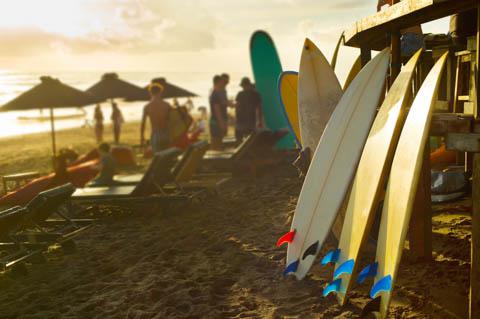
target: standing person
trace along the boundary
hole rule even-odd
[[[224,82],[221,77],[222,76],[215,75],[213,79],[213,89],[211,93],[209,98],[210,110],[211,117],[210,118],[210,126],[209,124],[211,139],[211,148],[214,150],[221,150],[222,148],[223,137],[227,134],[227,101],[225,98],[225,89]]]
[[[97,104],[94,111],[94,127],[97,144],[99,144],[103,141],[103,137],[104,125],[103,126],[104,118],[103,113],[101,109],[100,104]]]
[[[262,112],[261,105],[262,103],[260,94],[256,90],[248,77],[244,77],[241,81],[240,85],[243,89],[237,95],[235,109],[236,113],[235,136],[237,142],[241,142],[243,138],[254,132],[257,126],[257,123],[262,123]]]
[[[117,144],[119,143],[121,131],[121,127],[124,122],[124,119],[122,113],[115,102],[112,102],[112,111],[111,118],[113,125],[114,139],[114,143]]]
[[[161,84],[153,83],[149,86],[149,90],[151,98],[150,102],[144,107],[143,112],[142,120],[141,122],[140,143],[143,147],[145,139],[144,140],[145,123],[148,116],[151,126],[151,134],[150,141],[153,154],[154,154],[168,147],[170,140],[168,132],[168,116],[171,105],[163,100],[162,95],[164,88]]]

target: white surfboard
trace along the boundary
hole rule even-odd
[[[368,238],[369,231],[383,191],[405,116],[407,107],[411,101],[411,85],[415,69],[422,51],[420,50],[412,57],[402,70],[390,89],[374,121],[362,153],[349,197],[343,226],[335,259],[327,261],[335,263],[335,270],[333,280],[324,290],[324,296],[334,291],[340,304],[344,304],[346,295],[351,286],[352,276],[356,271],[358,265],[357,260],[360,249]]]
[[[285,273],[292,273],[299,279],[304,278],[314,261],[316,256],[329,232],[348,189],[354,173],[383,92],[383,87],[388,66],[390,50],[386,49],[380,53],[363,68],[346,91],[336,107],[315,151],[312,161],[300,194],[292,224],[290,234],[294,234],[289,242],[287,253],[287,266]]]
[[[311,154],[315,151],[321,136],[329,120],[332,113],[339,101],[343,93],[342,88],[333,69],[320,50],[316,47],[314,43],[307,38],[305,41],[301,57],[298,84],[298,101],[299,123],[300,132],[303,148],[310,148]]]
[[[402,254],[419,179],[423,161],[424,147],[427,142],[432,113],[435,103],[442,73],[448,54],[446,52],[435,64],[427,76],[413,102],[401,133],[393,161],[383,207],[379,233],[377,244],[376,263],[374,268],[378,268],[370,295],[373,299],[381,295],[380,310],[380,318],[386,318],[391,298],[391,294],[395,281]]]

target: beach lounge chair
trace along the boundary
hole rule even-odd
[[[174,202],[182,202],[190,200],[194,194],[190,194],[166,193],[162,187],[171,179],[170,170],[181,151],[175,148],[171,148],[158,153],[154,157],[150,165],[145,174],[133,176],[124,181],[116,181],[115,185],[107,186],[94,186],[77,189],[72,196],[72,199],[78,201],[88,201],[118,203],[123,202],[142,202],[146,199],[153,200],[158,203],[167,205]]]
[[[22,229],[15,236],[18,240],[27,241],[30,243],[43,243],[47,244],[56,243],[65,246],[73,244],[72,240],[93,225],[93,219],[73,219],[67,216],[63,210],[68,210],[72,194],[75,192],[75,187],[71,184],[65,184],[65,185],[50,189],[39,194],[27,204],[25,208],[27,212],[24,216]]]
[[[190,146],[172,171],[173,183],[178,187],[185,190],[198,188],[201,189],[203,188],[216,193],[219,186],[229,180],[231,176],[229,173],[225,174],[213,173],[215,174],[199,174],[198,172],[204,157],[210,145],[205,141],[200,141]],[[170,185],[166,185],[168,188]]]
[[[15,235],[18,230],[22,226],[25,216],[28,212],[26,209],[19,206],[16,206],[0,212],[0,250],[1,254],[0,261],[0,271],[4,271],[30,259],[38,255],[42,252],[42,247],[40,246],[24,244],[16,239]]]
[[[228,150],[222,151],[208,151],[204,157],[202,164],[202,169],[207,172],[230,172],[236,174],[241,174],[248,173],[256,176],[259,168],[276,163],[280,158],[274,149],[275,144],[284,136],[288,133],[286,130],[273,131],[267,130],[261,130],[251,134],[236,148],[232,151]]]
[[[231,174],[218,174],[198,175],[197,172],[204,156],[209,147],[208,141],[199,141],[189,146],[181,158],[168,173],[164,172],[164,176],[169,176],[163,186],[162,189],[167,192],[173,192],[175,189],[187,192],[194,190],[201,191],[199,190],[205,189],[212,192],[216,191],[217,187],[228,180]],[[117,176],[115,180],[118,183],[138,183],[142,175]]]

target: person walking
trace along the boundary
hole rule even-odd
[[[104,123],[103,125],[104,120],[104,116],[100,106],[100,104],[97,104],[94,111],[94,127],[97,144],[99,144],[103,141]]]
[[[171,106],[170,104],[163,100],[162,94],[165,88],[160,84],[154,83],[149,86],[149,90],[151,98],[150,102],[144,107],[141,124],[140,133],[140,143],[143,147],[145,140],[144,135],[146,119],[149,118],[151,126],[151,134],[150,141],[153,154],[154,154],[168,147],[170,142],[170,138],[168,130],[168,117]]]
[[[122,113],[118,106],[115,102],[112,102],[112,111],[111,118],[113,126],[114,140],[114,144],[119,144],[121,131],[121,127],[124,122],[123,114]]]

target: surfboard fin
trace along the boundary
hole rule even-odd
[[[343,274],[347,274],[351,275],[352,274],[355,263],[353,259],[350,259],[341,264],[335,271],[333,275],[333,279],[337,279],[339,276]]]
[[[391,275],[387,275],[375,283],[370,292],[370,297],[372,298],[376,298],[380,292],[387,292],[391,291],[392,285],[392,279]]]
[[[299,264],[299,260],[295,260],[297,261],[291,262],[285,269],[283,273],[286,277],[288,274],[296,272],[297,269]]]
[[[303,260],[310,255],[316,256],[319,244],[319,241],[316,241],[316,242],[308,247],[305,251],[302,256],[302,260]]]
[[[362,284],[367,278],[371,277],[375,277],[377,273],[378,269],[378,262],[376,262],[367,266],[360,272],[358,276],[357,281],[358,284]]]
[[[340,255],[340,249],[335,249],[337,250],[332,250],[325,255],[321,262],[322,267],[323,266],[326,265],[330,263],[335,263],[337,262]]]
[[[279,247],[286,243],[288,244],[292,243],[293,240],[295,236],[296,232],[296,230],[293,230],[280,237],[278,241],[277,242],[277,247]]]
[[[322,295],[323,293],[323,297],[325,297],[329,295],[330,293],[335,292],[342,292],[344,293],[346,291],[340,291],[341,283],[341,279],[336,279],[328,284],[324,289]]]

